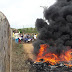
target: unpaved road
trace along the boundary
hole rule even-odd
[[[12,48],[12,57],[11,58],[12,58],[11,66],[12,65],[11,72],[36,72],[31,70],[31,65],[30,62],[28,60],[29,57],[32,57],[32,54],[31,52],[33,48],[32,44],[29,44],[29,43],[28,44],[25,43],[25,44],[16,44],[14,40],[12,46],[14,47]],[[31,71],[30,70],[31,70]]]
[[[23,44],[24,51],[26,52],[29,58],[33,59],[33,47],[32,43],[27,43]]]

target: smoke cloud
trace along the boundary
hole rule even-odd
[[[65,51],[72,47],[72,0],[57,0],[57,1],[54,5],[50,6],[46,11],[45,9],[44,15],[45,19],[49,22],[49,26],[47,23],[48,22],[44,22],[46,21],[42,19],[37,19],[35,25],[39,33],[37,40],[33,45],[34,45],[34,53],[37,55],[39,51],[41,43],[42,44],[48,44],[50,47],[46,50],[49,52],[51,52],[59,55],[63,52],[61,51]]]

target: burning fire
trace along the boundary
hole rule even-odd
[[[64,53],[66,54],[62,54],[60,57],[61,61],[65,62],[67,63],[63,63],[68,66],[72,66],[72,49],[69,50]]]
[[[72,66],[72,49],[69,50],[64,53],[63,53],[59,56],[53,53],[49,53],[51,52],[47,53],[46,49],[47,50],[48,47],[49,49],[49,45],[44,44],[40,46],[39,53],[38,54],[35,62],[48,62],[52,65],[54,65],[60,62],[64,62],[64,64],[68,66]]]

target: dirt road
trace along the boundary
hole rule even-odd
[[[30,44],[30,43],[25,43],[25,44],[17,44],[13,41],[13,45],[12,46],[13,46],[13,49],[12,49],[12,69],[11,70],[12,72],[36,72],[31,70],[31,65],[30,62],[28,62],[28,58],[32,58],[33,57],[32,50],[33,50],[33,46],[32,46],[32,43]],[[30,70],[31,70],[31,71]]]
[[[24,51],[26,52],[28,57],[32,59],[33,59],[33,47],[32,43],[26,43],[24,44],[23,45]]]

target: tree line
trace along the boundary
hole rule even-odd
[[[21,28],[23,29],[19,29],[17,30],[21,32],[19,33],[38,33],[36,29],[37,28]]]

